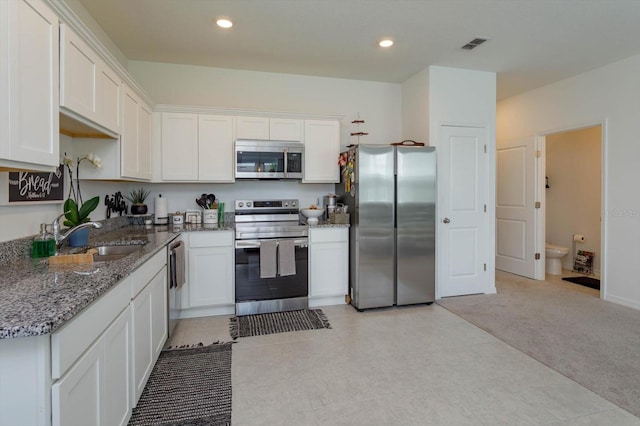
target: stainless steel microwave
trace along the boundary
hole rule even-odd
[[[303,162],[304,146],[302,142],[277,141],[259,140],[248,140],[236,140],[235,145],[235,175],[236,179],[302,179],[303,175]]]

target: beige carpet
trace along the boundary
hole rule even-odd
[[[598,291],[560,280],[536,281],[498,271],[496,275],[497,295],[473,295],[442,299],[438,303],[452,312],[589,389],[640,418],[640,311],[600,300]]]

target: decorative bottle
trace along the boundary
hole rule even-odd
[[[40,234],[34,238],[32,245],[32,258],[40,258],[47,257],[55,255],[56,243],[53,235],[47,231],[47,224],[44,223],[40,225]]]

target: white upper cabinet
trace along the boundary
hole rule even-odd
[[[41,0],[0,1],[0,167],[50,171],[59,164],[59,120],[58,115],[59,93],[59,23],[57,15]]]
[[[265,117],[249,117],[239,116],[236,120],[236,137],[239,139],[269,139],[269,118]]]
[[[220,182],[234,182],[233,168],[234,160],[233,146],[234,138],[234,117],[230,116],[202,114],[176,113],[162,113],[162,181],[197,181]]]
[[[233,147],[234,137],[233,131],[234,118],[230,116],[200,114],[198,117],[198,178],[203,181],[234,182],[234,151]]]
[[[338,183],[340,179],[339,172],[339,167],[337,163],[340,150],[340,122],[335,120],[304,120],[304,141],[305,149],[304,160],[305,164],[303,182],[308,183]]]
[[[198,123],[197,114],[173,113],[162,113],[162,180],[167,181],[194,181],[198,179],[198,172],[197,168],[198,160]]]
[[[236,132],[237,139],[254,139],[271,140],[298,141],[302,141],[302,120],[296,119],[241,116],[237,117]]]
[[[123,93],[123,98],[122,131],[120,143],[121,147],[121,177],[126,178],[146,180],[151,179],[151,154],[150,150],[151,142],[151,110],[138,96],[135,92],[125,85]]]
[[[122,98],[121,80],[117,74],[111,70],[91,47],[79,36],[66,25],[60,24],[61,47],[60,54],[61,61],[60,72],[60,104],[62,112],[83,123],[96,128],[96,124],[116,134],[121,133],[121,112]]]
[[[274,118],[269,118],[269,138],[272,140],[295,141],[302,141],[303,135],[303,131],[302,120],[296,119]]]

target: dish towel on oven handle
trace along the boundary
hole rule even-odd
[[[260,278],[271,278],[276,277],[277,269],[277,263],[276,258],[277,248],[278,242],[273,240],[260,241]]]
[[[183,241],[179,241],[171,246],[170,249],[173,255],[170,259],[171,261],[170,288],[180,288],[185,282],[185,246]]]
[[[292,239],[290,240],[280,240],[278,247],[278,267],[280,276],[287,276],[296,274],[295,250],[295,243]]]

